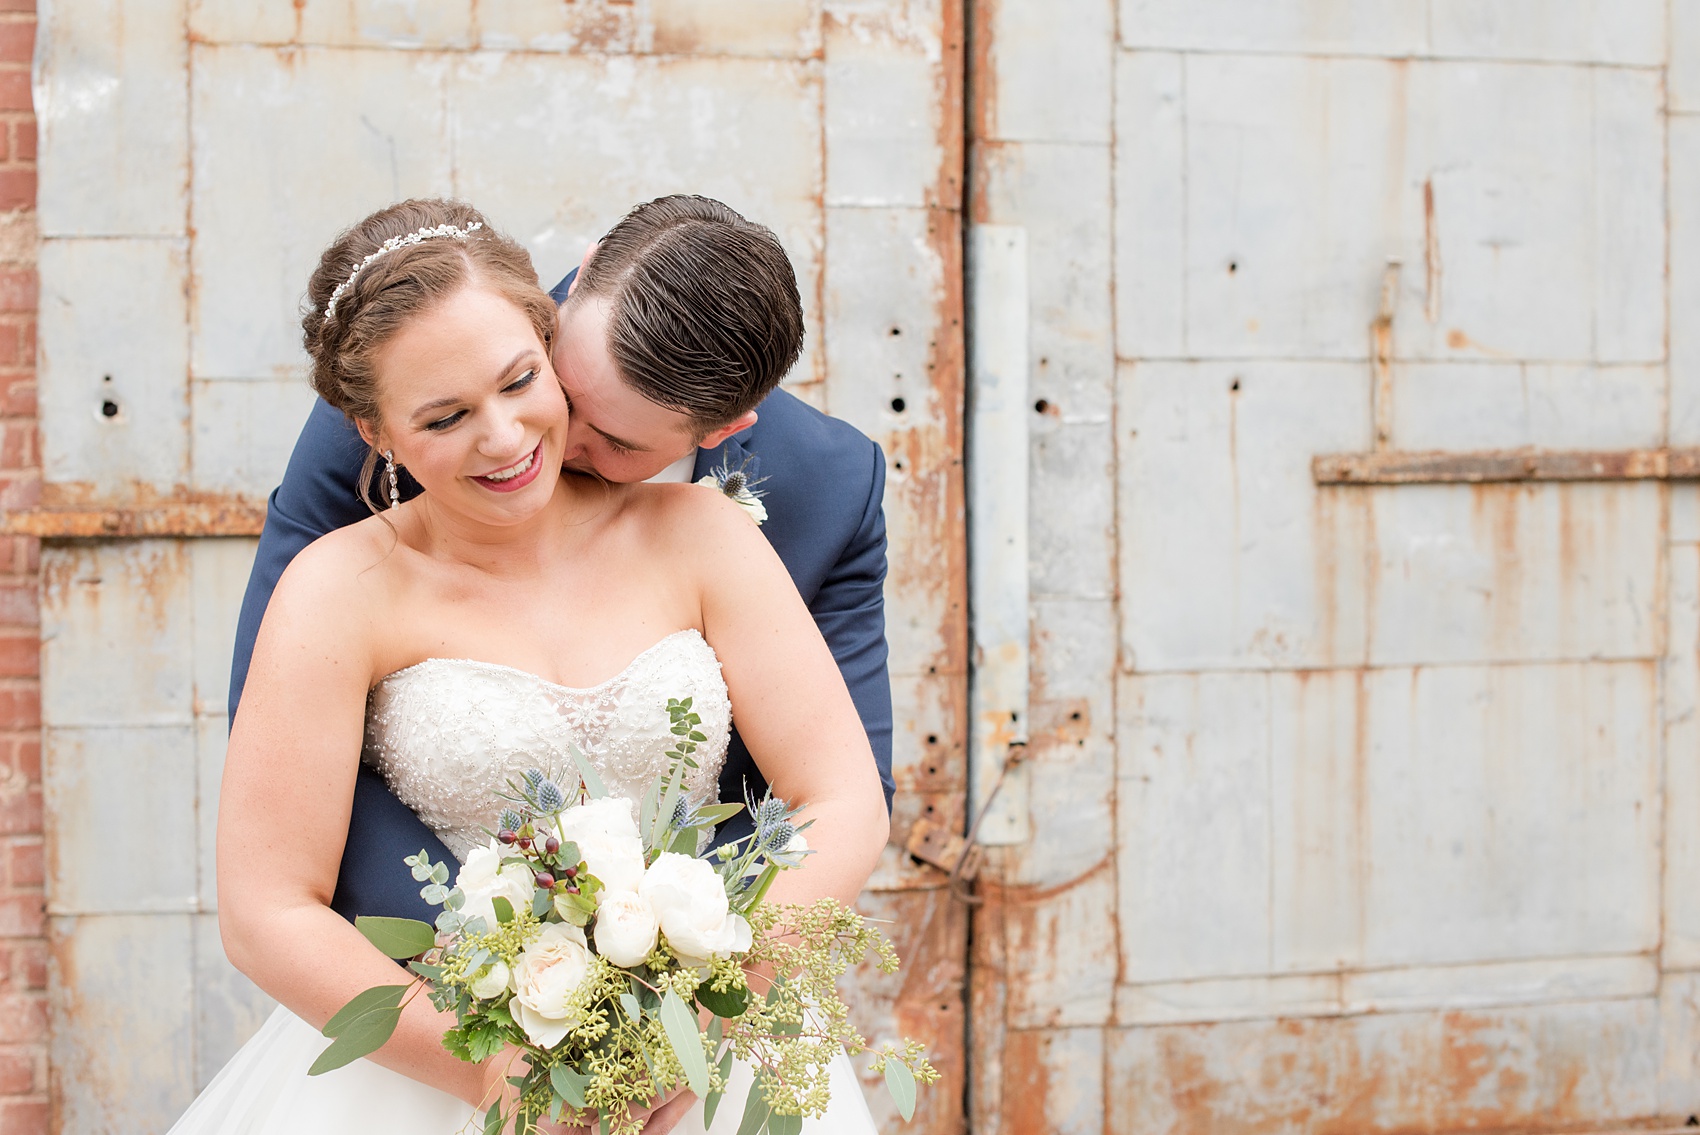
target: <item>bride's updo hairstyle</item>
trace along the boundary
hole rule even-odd
[[[376,426],[380,423],[376,354],[401,327],[473,282],[503,295],[528,316],[547,352],[556,333],[556,306],[539,284],[529,253],[520,244],[493,228],[475,208],[463,202],[443,199],[413,199],[382,208],[340,234],[324,252],[309,281],[302,324],[304,345],[312,363],[311,386],[325,401],[351,418]],[[361,474],[362,496],[375,513],[379,510],[371,492],[378,454],[370,449]]]

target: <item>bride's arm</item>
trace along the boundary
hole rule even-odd
[[[739,507],[717,494],[714,507],[698,508],[691,522],[678,529],[690,533],[692,548],[686,553],[699,568],[705,634],[721,660],[738,730],[775,795],[806,809],[800,819],[815,821],[805,837],[816,854],[807,857],[805,869],[781,872],[770,894],[775,901],[802,904],[827,895],[852,904],[874,870],[890,829],[884,796],[867,735],[835,662],[786,569],[764,537]]]
[[[258,635],[246,689],[232,730],[219,801],[217,844],[219,923],[225,951],[233,964],[277,1000],[314,1026],[321,1026],[354,995],[373,986],[402,983],[409,976],[367,942],[354,926],[330,909],[348,825],[361,747],[366,693],[373,678],[373,622],[382,617],[383,598],[367,585],[349,583],[361,565],[349,566],[349,539],[309,547],[291,566],[273,596]],[[370,1059],[476,1104],[483,1097],[490,1069],[461,1062],[444,1049],[440,1040],[453,1015],[439,1014],[421,994],[408,1007],[393,1039]],[[401,862],[371,868],[408,870]]]

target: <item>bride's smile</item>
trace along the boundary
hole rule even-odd
[[[373,356],[379,389],[379,422],[366,424],[379,450],[392,449],[396,464],[406,469],[425,491],[428,500],[472,521],[505,526],[536,516],[556,491],[559,477],[540,474],[561,468],[569,408],[532,321],[505,296],[475,280],[438,302],[425,317],[409,321]]]

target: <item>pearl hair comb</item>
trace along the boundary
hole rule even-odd
[[[375,251],[357,264],[343,283],[334,290],[325,306],[324,317],[327,322],[333,318],[339,300],[368,266],[385,255],[410,245],[415,245],[434,238],[449,237],[464,240],[474,232],[483,228],[482,222],[475,221],[463,229],[450,224],[446,224],[420,229],[405,235],[388,239]]]

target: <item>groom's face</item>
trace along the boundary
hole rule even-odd
[[[553,368],[571,407],[563,466],[571,471],[596,474],[616,484],[645,481],[695,449],[699,439],[688,416],[657,404],[631,388],[621,376],[607,346],[608,304],[599,297],[562,307],[552,354]]]

